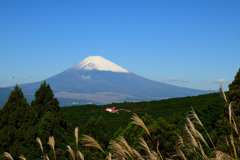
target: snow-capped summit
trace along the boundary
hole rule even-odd
[[[153,81],[137,75],[124,69],[117,65],[107,60],[100,56],[90,56],[85,59],[79,63],[72,67],[62,72],[47,79],[46,80],[50,85],[53,90],[55,96],[60,99],[60,105],[63,106],[73,105],[77,102],[81,104],[86,104],[92,102],[96,104],[103,104],[116,102],[133,101],[142,101],[157,100],[165,98],[181,97],[188,96],[192,96],[202,94],[211,93],[208,91],[198,90],[186,88],[175,86],[160,82]],[[32,97],[43,81],[32,83],[19,85],[26,96]],[[12,89],[15,87],[11,87]]]
[[[71,70],[82,70],[80,69],[87,70],[95,70],[104,71],[121,72],[128,73],[130,72],[125,69],[104,58],[100,56],[90,56],[88,57],[71,68]]]

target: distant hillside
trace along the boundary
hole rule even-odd
[[[0,108],[2,108],[5,103],[6,103],[9,96],[11,92],[11,89],[7,88],[0,88]]]
[[[140,116],[140,117],[147,113],[147,114],[151,115],[154,120],[160,117],[163,117],[167,119],[173,119],[172,115],[181,114],[185,114],[190,111],[192,106],[196,111],[211,104],[217,105],[221,105],[223,101],[219,96],[219,93],[214,93],[210,94],[196,96],[180,98],[175,98],[163,100],[156,101],[142,102],[135,102],[127,103],[129,102],[121,103],[115,103],[107,105],[84,105],[80,106],[62,107],[61,110],[66,113],[69,122],[73,124],[74,126],[78,125],[82,125],[86,124],[88,120],[92,117],[97,118],[101,115],[107,123],[109,130],[111,127],[111,132],[114,132],[120,128],[118,127],[126,127],[131,120],[132,113],[120,111],[117,115],[115,112],[115,114],[104,111],[106,108],[115,106],[118,110],[119,108],[130,110]]]

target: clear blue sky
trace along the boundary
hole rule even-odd
[[[149,79],[157,81],[190,88],[203,89],[211,89],[218,90],[221,81],[225,90],[226,90],[240,67],[240,0],[234,0],[120,0],[9,0],[0,0],[0,87],[4,87],[12,85],[40,81],[57,74],[69,68],[90,55],[99,55],[134,73]]]

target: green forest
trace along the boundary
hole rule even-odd
[[[59,100],[55,98],[50,86],[45,80],[35,93],[35,98],[29,105],[21,89],[17,84],[11,93],[6,103],[0,111],[0,160],[5,159],[19,159],[26,160],[41,159],[62,160],[69,159],[78,160],[89,159],[98,160],[102,159],[115,160],[124,160],[122,159],[137,160],[145,159],[152,160],[156,160],[207,159],[233,159],[235,160],[240,159],[240,136],[239,132],[240,116],[240,68],[229,87],[229,91],[225,93],[221,87],[219,93],[215,93],[191,97],[175,98],[156,101],[115,103],[106,105],[88,105],[65,107],[59,107]],[[106,108],[113,108],[129,110],[131,112],[120,111],[114,114],[105,111]]]

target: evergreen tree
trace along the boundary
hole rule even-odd
[[[56,149],[59,150],[64,154],[66,154],[67,153],[61,150],[66,148],[67,141],[66,132],[68,132],[70,127],[68,126],[66,118],[60,110],[59,105],[59,101],[55,98],[52,90],[51,89],[50,85],[45,82],[47,81],[44,81],[40,86],[40,87],[35,93],[35,100],[33,100],[31,104],[32,114],[32,124],[34,127],[36,135],[36,137],[40,137],[43,141],[47,142],[49,137],[53,135],[56,140]]]
[[[66,145],[69,141],[68,142],[69,137],[65,135],[71,135],[72,131],[68,125],[65,116],[60,112],[59,103],[55,97],[49,85],[43,82],[40,87],[36,92],[35,96],[35,100],[31,104],[30,108],[25,97],[20,87],[16,85],[15,89],[11,93],[7,101],[2,110],[0,110],[0,154],[1,155],[6,151],[10,153],[15,160],[21,153],[28,159],[35,159],[40,158],[42,154],[38,144],[36,142],[36,138],[40,137],[43,143],[44,148],[46,148],[46,154],[51,155],[53,154],[48,145],[47,146],[48,138],[53,135],[56,140],[56,152],[59,157],[66,157],[67,153],[66,149]],[[2,157],[0,156],[0,160]]]
[[[32,121],[33,119],[32,124],[35,125],[44,114],[49,111],[58,113],[60,110],[59,105],[59,101],[55,98],[52,90],[51,89],[50,85],[45,82],[47,81],[44,81],[40,86],[40,87],[35,93],[35,101],[34,99],[31,103],[32,115],[33,116]]]
[[[240,102],[240,68],[239,70],[235,76],[235,78],[232,82],[228,87],[229,87],[228,97],[230,102],[234,101],[239,102]]]
[[[0,124],[0,128],[1,128],[5,125],[11,125],[17,128],[18,128],[22,125],[21,124],[27,121],[29,117],[28,116],[29,106],[26,99],[23,94],[22,90],[21,89],[17,84],[14,89],[11,93],[8,99],[8,100],[3,107],[3,108],[0,113],[1,119]]]
[[[54,96],[53,91],[51,89],[50,85],[45,82],[47,81],[44,81],[41,85],[39,89],[35,92],[35,99],[36,100],[32,101],[31,106],[38,106],[42,108],[44,106],[43,112],[44,111],[50,111],[55,110],[59,111],[59,102],[56,97],[55,99]]]
[[[17,84],[14,89],[11,93],[8,99],[8,100],[0,111],[0,147],[0,154],[4,152],[5,151],[13,151],[13,156],[17,156],[22,151],[23,154],[24,150],[21,146],[21,144],[24,140],[24,133],[28,122],[30,118],[30,109],[26,99],[23,94],[22,90],[21,89]],[[19,150],[17,151],[13,150],[13,144],[16,144],[18,141]]]

